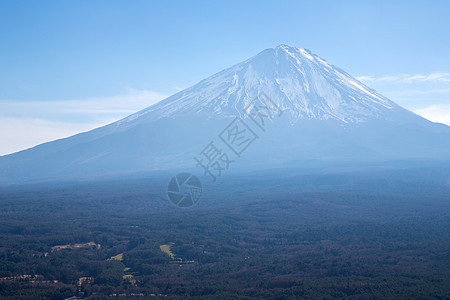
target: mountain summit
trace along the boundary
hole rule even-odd
[[[234,118],[239,117],[245,122],[251,122],[244,111],[263,94],[280,113],[280,118],[271,122],[270,130],[255,131],[256,146],[248,150],[240,163],[240,168],[263,169],[300,165],[304,161],[352,163],[361,163],[399,160],[415,161],[450,160],[450,127],[433,123],[405,109],[361,83],[345,72],[306,49],[281,45],[275,48],[266,49],[255,56],[220,72],[156,104],[109,125],[64,139],[40,145],[30,149],[6,156],[0,157],[0,182],[20,182],[29,180],[82,178],[166,170],[179,170],[195,166],[192,158],[220,134]]]
[[[386,118],[394,111],[404,110],[393,102],[369,88],[342,70],[330,64],[307,49],[281,45],[272,49],[267,49],[252,58],[222,71],[206,79],[195,85],[172,96],[155,105],[128,117],[121,122],[127,122],[138,118],[153,120],[163,117],[174,117],[189,114],[207,113],[211,115],[232,116],[242,114],[244,107],[262,92],[269,96],[283,111],[288,111],[290,116],[294,119],[317,119],[321,120],[334,119],[346,122],[360,122],[372,119],[381,119]]]

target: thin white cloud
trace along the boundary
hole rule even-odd
[[[0,116],[34,117],[39,116],[74,116],[79,115],[84,117],[87,115],[92,115],[96,116],[101,115],[121,114],[124,115],[133,113],[139,110],[154,104],[165,98],[165,95],[150,91],[142,90],[131,90],[128,94],[124,95],[83,99],[54,101],[22,101],[0,100]]]
[[[0,128],[3,128],[0,132],[0,155],[5,155],[29,148],[39,144],[66,137],[98,127],[106,124],[109,122],[87,123],[81,123],[59,122],[42,119],[28,118],[22,119],[16,118],[0,117]]]
[[[391,76],[382,76],[378,77],[370,75],[356,77],[360,80],[387,97],[401,105],[414,111],[428,107],[439,105],[450,105],[450,73],[446,72],[432,72],[425,74],[399,74]]]
[[[154,104],[165,98],[167,96],[151,91],[130,89],[128,94],[110,97],[104,97],[74,100],[54,101],[22,101],[0,100],[0,155],[8,154],[32,147],[39,144],[53,140],[66,137],[102,126],[117,120]]]
[[[450,88],[443,88],[441,89],[421,89],[423,90],[417,89],[409,89],[397,90],[389,91],[388,94],[391,98],[392,97],[402,96],[400,97],[409,96],[431,95],[435,95],[450,94]]]
[[[409,74],[405,73],[389,76],[379,76],[367,75],[355,77],[359,80],[365,83],[400,104],[429,120],[435,122],[446,124],[450,126],[450,72],[432,72],[427,74]]]
[[[410,83],[408,84],[417,83],[433,82],[437,83],[450,82],[450,73],[444,72],[434,72],[429,74],[399,74],[390,76],[386,76],[378,77],[370,75],[359,76],[355,77],[362,82],[385,82],[406,83]]]
[[[415,110],[414,112],[423,117],[431,121],[446,124],[450,126],[450,105],[433,105],[431,106]]]

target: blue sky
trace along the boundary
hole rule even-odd
[[[450,123],[450,1],[163,1],[44,1],[0,1],[0,155],[26,148],[42,142],[66,136],[111,122],[150,105],[223,69],[255,55],[264,49],[282,44],[307,48],[356,77],[403,106],[435,121]]]

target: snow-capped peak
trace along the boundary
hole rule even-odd
[[[395,109],[401,109],[398,105],[366,86],[342,70],[334,66],[305,48],[296,48],[285,45],[281,45],[274,48],[270,48],[247,60],[222,71],[148,108],[120,121],[120,125],[140,118],[149,119],[158,119],[162,117],[175,117],[188,114],[201,113],[211,116],[233,116],[241,114],[246,104],[262,93],[266,95],[284,111],[288,113],[294,122],[300,119],[334,119],[346,122],[362,122],[368,120],[385,118],[388,112]]]

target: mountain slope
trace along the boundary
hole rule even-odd
[[[272,49],[267,49],[252,58],[222,71],[150,107],[109,125],[79,135],[48,143],[17,153],[0,157],[0,182],[16,182],[30,180],[55,179],[96,176],[165,170],[182,170],[186,168],[196,168],[193,157],[198,154],[212,141],[220,141],[219,135],[236,116],[253,128],[257,141],[245,151],[234,170],[271,168],[314,160],[323,163],[357,161],[361,163],[377,161],[400,160],[450,160],[450,128],[444,125],[432,123],[408,111],[359,82],[348,74],[307,50],[282,45]],[[246,114],[246,109],[253,109],[261,98],[277,111],[262,131]]]

